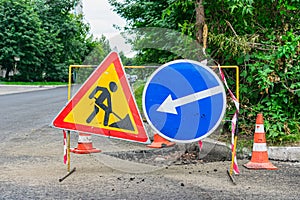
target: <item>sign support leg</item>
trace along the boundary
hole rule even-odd
[[[67,131],[67,171],[70,172],[70,131]]]

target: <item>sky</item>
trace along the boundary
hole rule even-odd
[[[117,48],[118,51],[123,51],[126,55],[130,57],[131,51],[130,46],[125,44],[121,36],[119,31],[113,27],[114,24],[124,28],[126,21],[113,11],[113,7],[111,7],[107,0],[83,0],[83,12],[85,20],[90,24],[91,28],[91,32],[94,36],[99,38],[103,35],[109,40],[112,48],[118,47]]]

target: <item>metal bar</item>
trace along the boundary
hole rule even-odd
[[[95,68],[99,66],[96,65],[70,65],[71,68]]]
[[[239,101],[239,68],[240,67],[236,66],[236,96],[238,103]]]
[[[124,66],[124,68],[157,68],[160,66]]]
[[[69,101],[71,97],[71,86],[72,82],[71,84],[72,72],[72,65],[70,65],[69,68],[69,72],[68,76],[69,74],[68,79],[68,97],[67,95],[68,101]]]
[[[63,177],[59,179],[59,182],[61,182],[69,176],[76,171],[76,168],[73,168],[72,171],[69,171],[68,174],[67,174]]]

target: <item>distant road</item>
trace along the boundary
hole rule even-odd
[[[0,136],[0,142],[4,140],[12,133],[22,132],[30,130],[30,129],[39,128],[46,125],[49,125],[51,121],[58,113],[63,107],[67,101],[67,87],[59,87],[57,88],[27,92],[14,94],[0,95],[0,125],[1,129]]]

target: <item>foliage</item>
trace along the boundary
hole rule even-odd
[[[13,77],[14,80],[35,81],[67,81],[68,67],[71,64],[80,64],[88,53],[90,52],[95,45],[95,43],[89,33],[89,26],[83,22],[83,15],[74,15],[72,12],[78,2],[78,0],[10,0],[0,0],[0,57],[0,63],[2,69],[6,69],[6,79],[8,76],[9,72],[13,70],[16,64],[19,74]],[[13,58],[18,57],[20,61],[16,62]]]
[[[207,1],[203,0],[205,15],[205,21],[208,26],[208,47],[205,51],[221,65],[240,65],[240,101],[241,105],[240,124],[240,133],[248,135],[254,132],[256,114],[260,112],[264,113],[266,131],[269,142],[280,143],[287,141],[300,140],[300,117],[299,113],[300,107],[299,99],[300,93],[300,33],[300,0],[225,0]],[[192,38],[196,42],[196,17],[195,6],[200,0],[169,0],[165,1],[143,0],[109,0],[117,13],[128,21],[127,30],[155,27],[171,29]],[[142,64],[149,63],[163,63],[178,58],[178,51],[171,51],[177,48],[186,51],[179,42],[171,42],[169,31],[164,36],[153,29],[147,36],[138,30],[138,40],[133,42],[139,53],[134,62]],[[164,46],[140,49],[148,45],[142,45],[145,38],[156,44],[161,44],[156,41],[166,41]],[[233,83],[234,72],[227,71],[228,83]],[[204,56],[198,53],[201,52],[188,50],[194,54],[198,54],[200,58]]]
[[[44,0],[38,0],[40,7],[37,11],[43,23],[43,29],[47,31],[47,36],[50,42],[46,43],[43,49],[46,55],[49,55],[44,59],[45,71],[45,80],[63,80],[67,76],[68,70],[68,66],[72,64],[80,64],[85,57],[91,50],[95,44],[93,43],[92,38],[88,37],[89,26],[83,23],[83,15],[74,15],[72,11],[75,7],[78,1],[79,0],[67,0],[69,1],[55,0],[50,1]]]
[[[136,102],[139,110],[142,114],[143,113],[142,110],[143,110],[142,107],[142,97],[143,91],[145,84],[143,84],[136,88],[134,92]]]
[[[227,45],[232,48],[222,49],[221,45],[215,45],[221,51],[217,53],[217,57],[221,58],[226,63],[231,63],[235,61],[240,67],[241,73],[241,101],[243,110],[242,121],[242,132],[247,133],[253,133],[254,121],[255,117],[258,112],[263,112],[265,119],[265,124],[268,140],[275,143],[280,143],[288,141],[299,140],[300,121],[300,117],[298,113],[300,109],[299,102],[299,95],[300,89],[299,84],[300,80],[299,49],[299,29],[298,20],[293,20],[300,16],[299,1],[261,1],[257,2],[249,1],[249,6],[246,7],[252,11],[244,11],[244,7],[236,7],[230,10],[232,14],[235,14],[235,19],[226,19],[233,22],[231,31],[235,36],[229,34],[228,38],[235,37],[243,37],[247,36],[249,39],[242,42],[236,39],[236,43],[242,48],[246,42],[250,48],[244,48],[237,51],[232,45]],[[256,38],[254,41],[250,38]]]
[[[115,10],[119,15],[127,20],[129,25],[128,29],[134,34],[143,36],[144,30],[138,28],[153,27],[160,27],[165,28],[166,24],[161,24],[162,20],[160,19],[163,14],[163,10],[167,8],[168,4],[163,0],[133,0],[135,1],[129,0],[122,1],[116,0],[109,0],[110,4],[115,7]],[[168,61],[172,59],[174,55],[167,51],[150,48],[144,48],[144,51],[139,51],[134,63],[143,65],[153,63],[162,63]],[[155,35],[148,35],[148,38],[151,42],[151,38],[160,38],[153,32],[149,32]],[[136,44],[135,46],[146,46],[141,44]],[[137,47],[134,50],[138,50],[141,48]],[[172,26],[172,24],[170,21],[169,25]],[[141,40],[137,41],[132,42],[140,42]],[[171,29],[173,27],[167,27]]]
[[[74,68],[72,73],[73,75],[73,82],[80,83],[78,84],[84,83],[91,74],[95,69],[105,58],[111,51],[110,44],[109,46],[109,41],[102,34],[102,37],[95,40],[92,51],[87,55],[86,55],[82,65],[90,65],[90,67]]]
[[[102,34],[102,37],[96,39],[92,50],[85,58],[83,62],[84,65],[99,65],[103,60],[111,51],[110,44],[109,46],[109,42]]]
[[[0,64],[2,68],[6,69],[6,77],[8,77],[9,71],[14,70],[15,65],[17,61],[15,61],[15,57],[21,58],[18,64],[18,68],[20,72],[25,78],[29,78],[33,72],[38,79],[42,74],[41,63],[41,59],[44,55],[39,46],[41,46],[43,42],[43,36],[44,32],[41,28],[41,21],[38,16],[31,4],[31,1],[27,0],[14,1],[10,0],[1,0],[0,3],[0,49]]]

